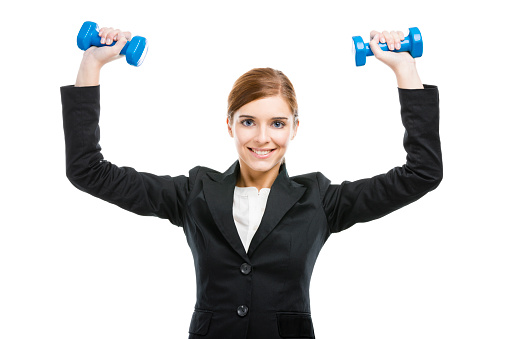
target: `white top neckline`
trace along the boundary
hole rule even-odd
[[[259,190],[255,187],[243,187],[235,186],[235,193],[237,193],[243,196],[246,196],[250,194],[250,192],[255,192],[259,195],[263,194],[267,194],[268,195],[270,191],[270,188],[263,188]]]
[[[255,187],[241,187],[235,186],[232,213],[238,233],[247,254],[250,243],[260,224],[264,213],[268,197],[270,192],[270,188],[263,188],[259,190]]]

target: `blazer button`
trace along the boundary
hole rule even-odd
[[[237,308],[237,314],[241,317],[243,317],[247,315],[248,311],[248,307],[244,305],[242,305]]]
[[[249,264],[245,263],[244,263],[240,266],[240,270],[242,274],[247,275],[251,272],[252,268]]]

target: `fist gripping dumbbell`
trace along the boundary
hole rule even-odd
[[[146,56],[148,49],[148,43],[146,38],[138,36],[134,36],[131,40],[127,42],[120,53],[121,55],[125,55],[127,63],[137,67],[142,64]],[[86,21],[83,24],[78,34],[77,39],[78,47],[82,50],[86,50],[92,46],[102,47],[103,46],[112,46],[117,42],[113,42],[111,45],[101,44],[101,38],[99,35],[99,27],[95,22]]]
[[[403,41],[401,41],[401,48],[398,50],[393,50],[390,52],[409,52],[413,58],[421,57],[423,52],[423,45],[421,33],[417,27],[409,28],[409,35],[405,37]],[[353,42],[353,46],[352,50],[355,55],[355,60],[356,66],[361,66],[365,65],[367,56],[372,56],[373,52],[371,50],[369,44],[365,44],[360,36],[352,36]],[[380,48],[384,51],[389,51],[388,47],[386,43],[379,43]]]

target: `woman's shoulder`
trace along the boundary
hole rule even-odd
[[[308,188],[313,189],[318,189],[322,198],[325,193],[331,182],[327,177],[320,172],[310,172],[312,173],[300,174],[302,175],[292,176],[290,179],[295,182]]]
[[[309,172],[311,173],[301,174],[296,176],[292,176],[291,179],[295,181],[300,183],[313,182],[325,182],[329,181],[330,182],[325,175],[324,175],[320,172]]]
[[[228,174],[229,174],[228,171],[224,173],[221,172],[217,170],[204,166],[196,166],[190,170],[189,173],[189,179],[193,182],[198,181],[204,178],[205,177],[212,179],[215,181],[219,181]]]

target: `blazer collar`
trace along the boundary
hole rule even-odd
[[[228,170],[223,173],[208,173],[210,180],[204,180],[204,192],[207,203],[215,222],[225,238],[233,249],[246,260],[251,257],[256,249],[277,225],[290,208],[298,201],[305,191],[305,187],[291,180],[288,175],[284,162],[280,167],[279,173],[271,188],[268,199],[266,208],[259,227],[252,240],[248,249],[248,254],[245,250],[239,237],[232,213],[234,190],[240,170],[240,165],[238,159]]]

